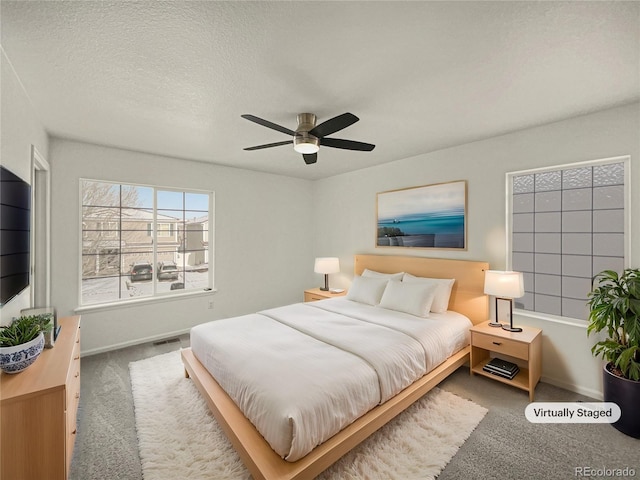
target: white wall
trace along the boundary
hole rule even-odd
[[[410,158],[371,168],[316,181],[314,187],[315,251],[317,255],[331,255],[340,257],[343,272],[333,280],[333,285],[347,287],[352,277],[353,255],[357,253],[398,254],[489,261],[491,268],[502,269],[506,267],[505,206],[505,172],[631,154],[631,172],[632,218],[637,218],[640,209],[640,156],[640,103],[629,105]],[[450,181],[468,180],[468,249],[464,251],[387,248],[375,248],[376,222],[376,192]],[[597,397],[601,395],[600,361],[591,357],[590,348],[595,339],[587,339],[585,327],[514,316],[514,323],[536,326],[543,329],[543,380]],[[632,249],[631,266],[640,266],[640,222],[632,221]]]
[[[31,103],[5,54],[4,50],[0,49],[0,102],[1,108],[0,131],[0,160],[2,165],[27,182],[31,184],[31,149],[33,144],[40,153],[46,157],[48,152],[48,137],[44,129],[39,121]],[[0,308],[0,325],[6,325],[15,317],[20,315],[20,310],[30,307],[31,288],[28,287],[16,297]]]
[[[53,138],[50,147],[50,160],[52,171],[52,303],[57,307],[59,315],[73,314],[78,305],[79,277],[79,178],[86,178],[215,191],[215,283],[216,293],[206,296],[82,313],[83,353],[92,353],[186,331],[193,326],[208,320],[243,314],[269,307],[302,301],[304,289],[313,285],[313,223],[309,213],[312,208],[312,187],[309,181],[178,159],[146,154]],[[210,311],[207,306],[212,299],[215,307]]]

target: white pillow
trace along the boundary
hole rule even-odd
[[[405,273],[403,277],[403,282],[412,283],[420,283],[428,285],[436,285],[437,287],[434,300],[431,306],[431,312],[438,313],[442,313],[447,312],[452,288],[455,281],[455,279],[441,279],[421,277],[417,277],[407,273]]]
[[[346,298],[350,300],[371,305],[376,305],[379,303],[388,282],[387,278],[356,276],[348,291]]]
[[[379,305],[377,306],[398,311],[425,318],[429,316],[430,309],[433,302],[437,285],[433,284],[430,285],[421,283],[407,283],[397,280],[390,280],[387,285]]]
[[[405,272],[401,272],[392,274],[383,273],[367,269],[362,272],[362,277],[369,277],[380,278],[393,279],[402,280],[404,273]]]

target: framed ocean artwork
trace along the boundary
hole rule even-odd
[[[467,180],[456,181],[377,193],[377,247],[399,247],[466,250],[466,204]]]

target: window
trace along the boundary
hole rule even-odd
[[[507,208],[509,268],[524,273],[525,296],[515,300],[517,308],[546,315],[586,320],[588,316],[587,302],[593,276],[606,268],[620,272],[626,267],[628,256],[628,182],[629,156],[533,170],[507,173]]]
[[[106,237],[117,237],[118,233],[118,226],[117,222],[97,222],[97,226],[101,236]]]
[[[157,232],[158,237],[173,237],[174,235],[174,224],[172,223],[158,223],[158,234]]]
[[[80,301],[82,306],[115,303],[135,298],[150,298],[213,289],[213,270],[210,266],[212,247],[209,242],[210,220],[213,207],[213,192],[187,191],[139,185],[123,185],[109,182],[81,179],[81,231],[82,245]]]

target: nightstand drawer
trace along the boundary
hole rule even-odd
[[[304,291],[304,302],[309,302],[344,296],[347,294],[347,290],[343,290],[338,293],[330,291],[325,291],[318,288],[312,288]]]
[[[529,354],[529,344],[486,334],[472,332],[473,337],[471,345],[495,352],[521,359],[528,360]]]
[[[305,292],[304,299],[305,302],[309,302],[321,300],[328,298],[329,297],[310,294]]]

